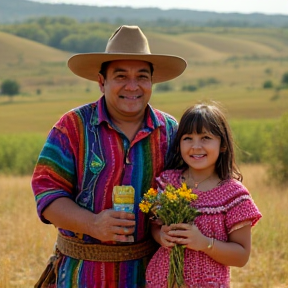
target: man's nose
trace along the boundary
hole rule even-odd
[[[138,82],[137,79],[133,78],[129,78],[131,79],[127,79],[127,81],[125,85],[125,89],[127,90],[131,90],[132,91],[137,90],[138,86]]]

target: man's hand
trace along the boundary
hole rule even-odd
[[[129,235],[133,234],[135,229],[135,214],[121,211],[108,210],[104,210],[99,213],[95,215],[95,221],[91,227],[91,232],[89,235],[100,240],[104,242],[109,241],[114,241],[129,242],[131,241]]]
[[[47,207],[43,213],[44,217],[58,228],[60,228],[72,231],[76,233],[86,234],[101,241],[112,241],[131,242],[131,236],[129,237],[135,231],[135,216],[133,213],[111,210],[113,209],[104,210],[98,214],[96,214],[88,210],[81,207],[69,198],[63,197],[55,200]]]

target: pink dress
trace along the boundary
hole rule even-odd
[[[195,206],[202,214],[195,219],[194,223],[204,235],[222,241],[227,241],[229,233],[233,231],[233,227],[241,222],[249,220],[253,227],[262,216],[252,199],[248,191],[241,182],[232,179],[224,181],[217,187],[205,192],[202,192],[194,188],[193,193],[197,194],[198,198],[195,202]],[[225,288],[229,287],[230,279],[230,271],[228,267],[215,261],[206,254],[202,252],[189,249],[185,249],[184,276],[187,287],[200,288]],[[146,280],[148,288],[167,288],[167,278],[169,267],[169,249],[162,247],[161,246],[150,261],[146,271]],[[157,178],[157,182],[160,189],[164,189],[167,184],[171,184],[177,187],[181,187],[181,170],[166,170]]]

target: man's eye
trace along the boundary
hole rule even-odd
[[[124,79],[125,77],[125,75],[120,74],[115,77],[118,79]]]
[[[146,75],[141,75],[137,78],[142,79],[144,79],[145,80],[150,78]]]

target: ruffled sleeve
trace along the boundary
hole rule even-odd
[[[243,185],[239,183],[238,186],[237,197],[238,201],[235,201],[235,205],[231,205],[227,212],[226,217],[226,222],[227,232],[230,233],[234,230],[233,228],[240,223],[252,223],[249,225],[254,226],[259,221],[262,216],[258,208],[254,202],[251,196],[247,190]]]

